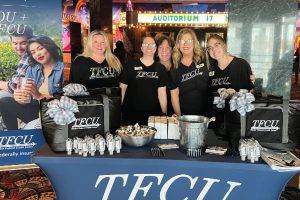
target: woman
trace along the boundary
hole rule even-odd
[[[121,72],[122,67],[120,62],[116,56],[112,54],[108,36],[105,32],[97,30],[93,30],[89,35],[87,39],[87,43],[85,48],[83,54],[75,58],[71,65],[70,78],[70,82],[74,83],[78,83],[83,85],[90,89],[98,88],[103,87],[119,87],[118,77]]]
[[[172,60],[172,50],[174,46],[174,43],[172,39],[164,35],[162,35],[157,39],[156,44],[157,42],[157,54],[158,60],[165,68],[168,74],[169,77],[170,75],[170,71],[174,68]],[[170,84],[169,82],[168,87],[166,90],[167,94],[167,103],[168,101],[167,108],[167,114],[168,116],[172,116],[174,113],[174,111],[171,103]]]
[[[252,90],[254,86],[251,80],[255,78],[252,76],[252,71],[248,62],[243,59],[235,57],[231,55],[227,52],[227,46],[224,40],[221,36],[215,34],[210,36],[207,40],[207,50],[210,56],[217,61],[217,64],[212,66],[210,74],[210,82],[211,88],[213,93],[216,94],[219,88],[226,88],[229,94],[232,95],[236,92],[242,89]],[[240,117],[237,111],[231,112],[229,109],[228,100],[225,106],[224,114],[222,111],[215,110],[215,114],[217,118],[215,130],[217,135],[218,134],[224,131],[226,136],[229,137],[229,146],[235,155],[238,151],[238,144],[240,137]],[[225,129],[222,131],[222,123],[224,122]]]
[[[154,61],[154,54],[156,50],[156,45],[154,39],[151,37],[145,37],[142,41],[141,50],[143,55],[139,60],[128,62],[121,76],[120,81],[120,86],[122,94],[122,111],[123,124],[133,124],[137,123],[146,125],[148,120],[148,116],[165,114],[167,110],[167,106],[166,87],[168,78],[165,70],[163,66],[159,63]]]
[[[190,29],[185,28],[180,30],[177,36],[174,49],[172,54],[175,69],[171,73],[172,80],[173,84],[171,90],[171,96],[172,104],[176,115],[203,115],[207,116],[208,112],[209,102],[209,81],[208,70],[205,64],[205,54],[203,50],[200,46],[194,31]]]
[[[63,70],[64,66],[62,62],[62,55],[60,50],[53,40],[46,36],[42,36],[34,37],[28,40],[28,48],[29,62],[30,66],[27,70],[25,78],[27,78],[26,82],[14,90],[14,98],[4,98],[0,100],[0,110],[2,117],[7,129],[10,130],[18,129],[18,125],[17,118],[26,123],[38,118],[39,110],[39,103],[38,101],[44,98],[50,98],[55,93],[60,92],[63,84]]]

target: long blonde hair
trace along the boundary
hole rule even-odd
[[[91,34],[88,35],[86,45],[82,54],[83,56],[88,57],[92,57],[93,52],[92,51],[92,41],[94,36],[97,35],[102,35],[104,39],[105,43],[105,51],[104,55],[109,67],[120,73],[122,69],[122,66],[118,58],[112,53],[108,36],[104,31],[96,30],[93,31],[89,33]]]
[[[197,63],[204,61],[205,57],[205,54],[203,49],[200,45],[195,33],[192,29],[185,28],[180,30],[176,38],[175,46],[174,47],[172,56],[174,65],[174,68],[178,68],[179,64],[180,63],[183,56],[179,48],[179,44],[181,39],[184,34],[189,34],[192,36],[193,42],[193,60],[196,64]]]

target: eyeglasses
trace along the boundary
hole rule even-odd
[[[182,45],[186,45],[184,44],[189,45],[190,45],[194,42],[193,41],[192,39],[187,39],[189,40],[179,40],[179,43]]]
[[[208,51],[211,51],[216,48],[220,48],[221,47],[221,43],[219,42],[216,43],[212,46],[210,46],[206,47],[207,52]]]
[[[154,48],[152,49],[156,48],[156,44],[154,43],[142,43],[142,47],[149,48]]]

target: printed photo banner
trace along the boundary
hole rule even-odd
[[[34,0],[2,0],[0,3],[0,135],[0,154],[1,158],[0,165],[31,163],[30,155],[45,143],[41,127],[39,111],[39,103],[38,99],[43,96],[48,97],[62,88],[64,79],[63,74],[64,66],[62,62],[61,45],[61,28],[62,2],[59,0],[46,1]],[[54,72],[49,75],[49,84],[45,84],[47,87],[41,87],[44,82],[43,72],[45,68]]]

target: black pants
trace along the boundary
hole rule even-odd
[[[230,148],[237,149],[239,145],[239,141],[241,138],[241,129],[240,118],[240,114],[236,111],[231,112],[229,109],[226,109],[222,111],[220,110],[215,110],[214,113],[215,118],[216,116],[216,121],[217,122],[213,123],[213,127],[212,127],[216,135],[219,136],[223,137],[224,139],[228,141],[228,144]]]
[[[0,98],[0,112],[4,123],[8,131],[9,130],[14,130],[18,129],[18,124],[17,120],[18,118],[24,122],[27,123],[39,117],[39,105],[38,101],[34,100],[27,104],[20,104],[17,102],[11,97]]]
[[[125,125],[133,125],[137,123],[141,125],[146,125],[148,124],[148,120],[149,116],[160,116],[161,114],[161,112],[159,111],[152,112],[146,111],[139,111],[129,110],[125,109],[127,110],[123,110],[122,115],[122,124]]]

